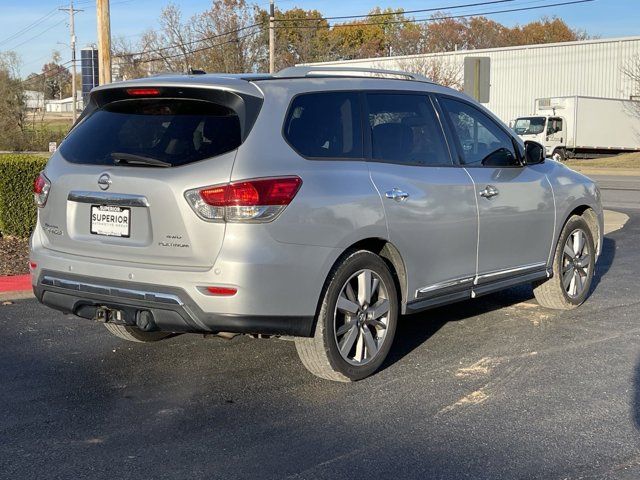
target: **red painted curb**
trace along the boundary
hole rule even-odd
[[[0,292],[7,292],[22,291],[31,290],[32,286],[31,281],[31,275],[27,274],[26,275],[6,276],[0,276]]]

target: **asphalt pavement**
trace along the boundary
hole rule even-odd
[[[594,174],[588,176],[595,180],[598,184],[601,190],[603,198],[603,203],[609,208],[617,209],[636,208],[640,208],[640,176],[630,176],[608,175]]]
[[[401,319],[391,357],[379,374],[355,384],[337,384],[314,378],[300,365],[292,342],[239,338],[229,341],[185,334],[156,344],[129,344],[110,336],[100,324],[64,316],[26,299],[0,307],[0,478],[12,479],[196,479],[200,478],[241,479],[403,479],[639,479],[640,475],[640,283],[640,209],[622,209],[630,217],[623,229],[607,234],[591,297],[581,308],[563,313],[539,307],[527,286]],[[618,202],[640,207],[626,189],[620,198],[604,193],[609,208]]]

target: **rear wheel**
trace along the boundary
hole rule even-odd
[[[588,297],[595,269],[595,245],[591,231],[585,219],[579,216],[572,216],[565,225],[561,234],[555,253],[553,264],[553,277],[543,282],[534,285],[534,294],[538,302],[543,306],[555,309],[572,309],[583,303]]]
[[[317,317],[314,336],[310,338],[296,338],[295,342],[297,351],[302,362],[310,372],[322,378],[344,382],[360,380],[374,373],[381,365],[389,352],[395,334],[398,312],[398,299],[394,280],[386,263],[378,256],[368,251],[356,251],[348,256],[332,270]]]
[[[104,325],[109,332],[115,336],[128,341],[140,343],[146,343],[159,341],[166,338],[172,334],[165,332],[145,332],[133,326],[121,325],[106,323]]]

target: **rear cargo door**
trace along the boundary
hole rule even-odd
[[[237,150],[248,134],[262,103],[257,88],[253,95],[228,89],[139,86],[132,88],[112,88],[94,92],[88,111],[63,142],[44,172],[52,184],[47,204],[39,213],[46,247],[55,251],[115,261],[191,267],[211,267],[224,239],[225,223],[205,221],[198,217],[184,197],[186,190],[228,182]],[[238,79],[245,90],[256,87]]]

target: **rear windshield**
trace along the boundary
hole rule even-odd
[[[113,153],[120,153],[143,156],[178,166],[216,156],[235,149],[241,144],[241,127],[238,115],[228,107],[202,100],[159,98],[116,101],[98,109],[76,126],[60,146],[60,152],[67,161],[74,163],[104,165],[114,165]]]

